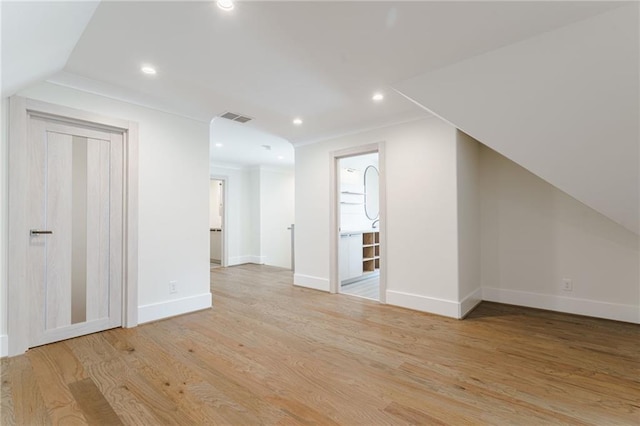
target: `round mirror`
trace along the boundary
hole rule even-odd
[[[369,166],[365,169],[364,176],[364,204],[365,214],[369,220],[373,220],[377,219],[379,215],[379,172],[375,166]]]

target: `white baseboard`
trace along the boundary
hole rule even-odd
[[[8,336],[6,335],[0,335],[0,357],[7,357],[8,355]]]
[[[259,264],[265,264],[266,260],[266,256],[238,256],[234,257],[230,257],[228,261],[228,266],[232,266],[250,263]]]
[[[316,277],[300,274],[294,273],[294,285],[313,289],[323,291],[330,292],[330,283],[328,279]]]
[[[458,317],[459,319],[463,318],[470,312],[479,304],[480,304],[482,300],[482,288],[477,288],[476,290],[465,297],[462,300],[459,304],[459,308]]]
[[[392,305],[398,306],[419,311],[455,318],[459,318],[460,307],[458,302],[442,299],[434,298],[391,290],[386,290],[386,303]]]
[[[633,305],[611,303],[591,300],[544,294],[496,288],[483,287],[482,292],[482,300],[529,307],[574,314],[634,323],[640,324],[640,307]]]
[[[154,321],[170,317],[210,308],[212,305],[212,297],[211,293],[204,293],[204,294],[166,301],[158,303],[139,306],[138,311],[138,324],[142,324],[147,322]]]

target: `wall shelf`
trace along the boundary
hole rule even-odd
[[[380,265],[380,248],[379,231],[374,231],[372,232],[364,232],[362,235],[362,242],[363,272],[373,272],[379,269]]]

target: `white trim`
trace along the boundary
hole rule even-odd
[[[245,256],[230,257],[228,261],[228,265],[231,266],[246,264],[250,263],[255,264],[265,264],[266,256],[258,256],[249,255]]]
[[[222,191],[223,201],[222,199],[223,207],[221,228],[222,230],[222,250],[220,262],[222,267],[226,267],[230,265],[228,255],[228,243],[229,239],[228,236],[230,228],[227,226],[229,214],[228,213],[229,205],[228,200],[229,184],[230,178],[226,175],[211,174],[210,170],[210,180],[218,180],[223,182]],[[211,207],[209,201],[209,209]]]
[[[458,318],[461,319],[467,316],[476,306],[482,302],[482,288],[477,288],[476,290],[469,294],[460,301],[459,304]]]
[[[330,284],[328,279],[324,278],[315,277],[296,273],[294,276],[294,285],[296,286],[308,288],[328,292],[330,291]]]
[[[387,297],[387,254],[386,256],[388,246],[387,239],[387,196],[386,173],[386,143],[381,141],[378,145],[378,158],[379,180],[379,221],[378,226],[379,230],[380,252],[380,265],[379,298],[380,303],[386,303]]]
[[[593,300],[568,297],[488,287],[482,287],[482,300],[515,305],[568,313],[620,321],[640,324],[640,307],[636,305],[621,304],[597,301]]]
[[[386,297],[387,304],[398,306],[414,310],[435,314],[453,318],[458,318],[460,307],[458,302],[454,301],[436,298],[428,297],[421,295],[414,294],[390,290],[386,290],[387,298]]]
[[[0,335],[0,358],[9,356],[8,355],[8,336],[6,335]]]
[[[180,112],[177,109],[167,105],[158,106],[156,102],[139,93],[132,97],[132,92],[124,90],[120,87],[64,71],[57,73],[45,81],[51,84],[76,90],[88,93],[108,99],[130,104],[191,120],[203,123],[209,123],[211,118],[206,119]]]
[[[203,294],[151,304],[143,305],[138,308],[138,319],[140,324],[167,318],[197,311],[207,309],[212,307],[212,294],[209,292]]]
[[[210,172],[216,172],[216,169],[220,168],[234,170],[247,170],[251,166],[234,163],[216,162],[210,162]]]
[[[375,130],[382,129],[399,125],[414,122],[425,119],[431,118],[431,116],[426,114],[391,121],[368,126],[328,133],[318,136],[312,138],[295,141],[289,141],[295,148],[310,145],[330,140],[367,132]],[[428,113],[431,112],[418,103],[418,106]]]

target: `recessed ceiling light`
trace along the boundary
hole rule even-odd
[[[296,125],[302,125],[303,122],[301,118],[296,118],[293,120],[293,124]]]
[[[276,157],[280,160],[284,159],[284,158],[281,154],[280,156]]]
[[[223,144],[221,143],[216,143],[215,146],[216,147],[221,148],[219,147],[223,147]]]
[[[384,95],[382,93],[378,92],[377,92],[373,94],[372,99],[373,101],[378,102],[382,101],[384,99]]]
[[[221,9],[226,11],[230,11],[234,9],[235,6],[233,0],[218,0],[217,2],[217,6]]]
[[[156,74],[156,70],[154,67],[150,66],[143,66],[141,69],[142,72],[149,75],[154,75]]]

